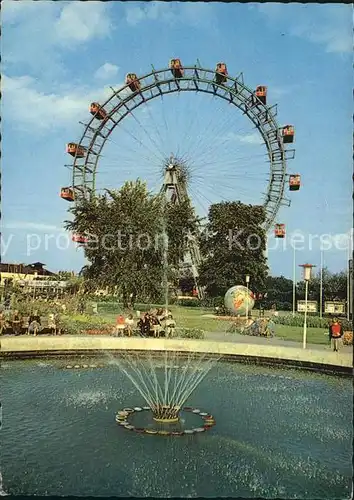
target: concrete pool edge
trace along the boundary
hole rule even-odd
[[[127,351],[149,352],[157,354],[165,351],[206,353],[220,355],[226,360],[269,365],[284,365],[298,367],[305,369],[340,374],[353,374],[353,358],[352,353],[341,352],[323,351],[290,347],[285,346],[252,344],[183,339],[118,338],[107,336],[47,336],[27,337],[0,337],[0,359],[29,358],[48,356],[99,355],[103,352],[112,353],[122,350]]]

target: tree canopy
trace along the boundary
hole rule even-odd
[[[138,296],[141,301],[161,298],[164,276],[174,284],[177,277],[179,264],[184,254],[186,245],[185,233],[189,231],[196,232],[197,226],[194,211],[188,199],[177,205],[169,204],[163,194],[152,195],[143,181],[128,181],[118,190],[109,190],[91,200],[84,200],[71,209],[74,219],[66,222],[66,228],[73,232],[87,237],[88,241],[85,245],[85,255],[90,264],[86,268],[84,274],[85,278],[95,282],[98,286],[116,288],[123,298],[124,304],[128,304],[130,297],[133,304]]]
[[[204,259],[200,269],[200,283],[205,286],[208,295],[214,297],[224,295],[228,288],[236,284],[244,284],[246,274],[250,275],[250,286],[253,291],[263,291],[268,270],[265,254],[266,244],[266,234],[262,227],[265,220],[265,213],[262,206],[246,205],[240,202],[223,202],[210,206],[206,228],[201,240],[201,252]]]
[[[323,300],[331,301],[336,300],[346,300],[347,294],[347,275],[345,271],[342,271],[338,273],[333,273],[328,270],[328,268],[323,268],[322,273],[322,282]],[[309,282],[309,300],[320,300],[320,285],[321,273],[319,269],[316,274],[311,279]],[[299,299],[305,299],[305,281],[298,282],[297,293]]]

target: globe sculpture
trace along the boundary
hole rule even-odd
[[[246,287],[242,285],[237,285],[230,288],[226,293],[224,299],[225,308],[230,312],[235,315],[245,316],[247,312],[247,305],[248,307],[248,312],[250,312],[254,306],[255,302],[253,297],[253,293]]]

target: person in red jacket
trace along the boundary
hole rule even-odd
[[[342,338],[343,334],[343,329],[342,325],[338,322],[337,318],[334,318],[329,328],[329,333],[332,340],[333,348],[334,352],[338,352],[339,348],[339,340]]]

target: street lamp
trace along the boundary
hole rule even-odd
[[[249,293],[249,288],[250,276],[248,275],[246,275],[246,279],[245,277],[247,290],[246,307],[246,327],[248,322],[249,307],[248,309]]]
[[[317,266],[315,266],[310,264],[303,264],[303,265],[298,266],[303,268],[303,276],[305,283],[305,309],[304,318],[303,339],[303,346],[304,350],[306,348],[307,326],[307,312],[308,290],[308,284],[311,278],[311,274],[312,268]]]

